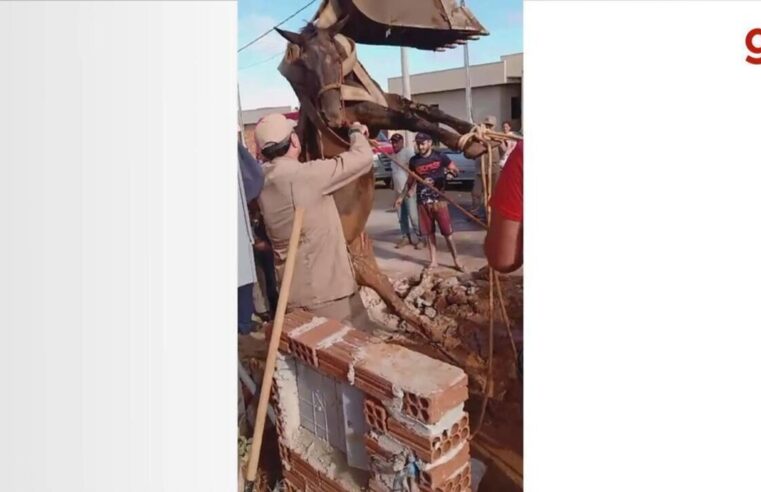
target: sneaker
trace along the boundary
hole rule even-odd
[[[410,245],[411,243],[409,239],[410,238],[405,237],[400,240],[400,241],[396,243],[395,248],[398,249],[399,249],[407,245]]]
[[[425,243],[424,240],[418,240],[414,245],[414,249],[417,250],[421,250],[425,247]]]

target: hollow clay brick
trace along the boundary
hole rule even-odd
[[[425,462],[432,463],[461,442],[467,440],[469,436],[469,418],[467,413],[464,413],[462,418],[440,434],[438,435],[427,436],[421,435],[406,427],[392,418],[387,418],[388,434],[397,441],[413,450],[417,456]]]
[[[448,411],[464,402],[468,398],[467,377],[461,369],[398,345],[384,343],[367,345],[362,351],[362,358],[355,365],[355,385],[361,390],[380,400],[387,400],[393,398],[392,387],[397,387],[403,391],[403,410],[413,418],[427,424],[435,423]]]
[[[303,492],[306,488],[306,480],[303,476],[292,470],[287,470],[287,469],[283,471],[283,477],[289,484],[292,488],[291,490],[299,492]]]
[[[319,347],[317,350],[317,357],[321,371],[341,381],[348,381],[349,368],[356,358],[363,347],[371,343],[376,343],[375,339],[366,333],[352,329],[345,333],[342,337],[326,347]]]
[[[455,473],[446,480],[442,485],[434,487],[430,487],[420,484],[420,488],[421,492],[471,492],[471,467],[469,461],[468,464],[463,468]]]
[[[342,324],[334,320],[328,320],[323,323],[307,331],[293,335],[289,334],[285,335],[289,338],[289,347],[292,354],[296,357],[316,368],[319,367],[317,355],[317,348],[325,339],[335,335],[345,329]]]
[[[382,448],[378,441],[369,433],[365,435],[365,445],[368,455],[375,455],[383,459],[388,459],[392,457],[392,453]]]
[[[457,454],[443,463],[433,468],[420,472],[420,485],[432,488],[436,488],[444,486],[450,477],[463,467],[465,464],[469,463],[470,457],[470,450],[469,445],[466,440],[465,444]]]
[[[321,473],[320,476],[320,489],[319,487],[320,492],[349,492],[341,485],[325,475]]]
[[[291,470],[292,470],[304,477],[308,483],[312,482],[317,483],[319,480],[319,473],[315,470],[304,460],[296,453],[292,449],[290,454]]]
[[[284,321],[279,348],[280,353],[290,354],[290,349],[288,343],[288,333],[297,328],[311,321],[314,317],[314,315],[302,310],[296,310],[286,315]],[[271,322],[265,325],[265,332],[267,340],[269,340],[271,336],[273,326]]]
[[[379,401],[375,400],[370,397],[366,397],[364,405],[364,414],[366,423],[373,429],[381,433],[385,433],[388,429],[387,424],[388,414],[384,406]]]

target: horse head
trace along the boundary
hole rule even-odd
[[[322,116],[330,127],[342,127],[344,115],[341,94],[341,86],[343,82],[343,71],[342,62],[349,55],[335,38],[348,20],[348,15],[328,28],[319,28],[310,22],[298,33],[277,29],[278,33],[291,43],[299,48],[296,52],[298,56],[290,62],[299,64],[307,73],[305,90],[309,93],[302,95],[316,102]]]

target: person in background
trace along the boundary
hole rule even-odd
[[[264,181],[263,171],[260,162],[253,157],[239,139],[238,144],[238,158],[240,177],[243,187],[243,193],[248,209],[256,201],[262,189]],[[254,283],[250,282],[238,286],[238,332],[245,335],[252,330],[252,319],[255,310],[254,295]],[[246,234],[246,243],[251,240],[247,232],[239,230],[239,234]],[[239,217],[245,215],[242,207],[239,211]],[[247,227],[244,219],[242,227]]]
[[[484,243],[484,249],[489,265],[496,270],[503,273],[508,273],[516,270],[522,266],[523,262],[523,140],[516,142],[514,149],[509,156],[504,170],[501,174],[495,188],[490,204],[493,210],[491,221]]]
[[[429,268],[434,268],[438,266],[436,244],[435,227],[438,223],[439,230],[445,239],[453,259],[454,268],[460,271],[465,271],[458,259],[455,245],[452,238],[453,230],[447,204],[436,190],[443,191],[446,184],[446,171],[451,172],[456,175],[460,172],[453,162],[446,155],[433,150],[431,136],[422,132],[417,134],[415,139],[417,150],[416,155],[410,158],[409,169],[426,182],[429,186],[418,185],[414,189],[415,179],[410,175],[404,190],[405,195],[416,193],[418,208],[421,234],[427,238],[429,249],[430,261]]]
[[[400,227],[401,239],[394,247],[398,249],[411,244],[417,249],[421,249],[424,245],[420,232],[416,197],[416,193],[405,194],[404,189],[409,178],[408,172],[401,168],[399,163],[409,169],[409,161],[414,155],[414,151],[405,145],[404,136],[397,132],[390,139],[394,152],[392,156],[396,162],[392,162],[392,175],[393,187],[396,194],[395,205]]]
[[[504,142],[501,142],[499,148],[500,157],[499,166],[501,170],[504,166],[510,154],[513,150],[515,148],[516,142],[515,140],[508,140]],[[502,132],[506,134],[511,134],[511,127],[508,121],[504,121],[502,124]]]
[[[349,128],[350,149],[332,159],[315,160],[303,163],[298,160],[301,150],[301,143],[294,130],[295,123],[280,114],[269,114],[260,120],[255,130],[256,143],[265,161],[263,165],[265,180],[259,203],[267,234],[271,242],[278,277],[282,279],[296,207],[303,207],[305,212],[288,303],[288,309],[302,308],[315,314],[356,326],[369,325],[369,318],[358,292],[338,211],[332,193],[371,170],[373,155],[367,137],[367,128],[357,122]]]
[[[278,286],[274,259],[274,255],[271,244],[267,236],[260,210],[257,202],[254,201],[249,204],[249,212],[254,240],[253,248],[257,272],[257,279],[266,296],[268,307],[268,311],[266,316],[262,313],[257,313],[262,319],[269,320],[274,319],[276,309],[278,301]]]
[[[475,180],[471,191],[472,207],[471,212],[479,216],[482,220],[486,221],[486,215],[483,201],[484,197],[484,192],[483,175],[481,167],[481,158],[475,159]],[[500,147],[496,145],[490,147],[491,160],[492,164],[488,171],[490,175],[492,187],[495,179],[499,174],[500,168]],[[487,130],[494,130],[496,125],[497,120],[495,116],[490,115],[485,117],[482,123]],[[488,159],[486,164],[488,167]]]

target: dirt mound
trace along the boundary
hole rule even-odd
[[[437,272],[424,271],[419,276],[401,279],[394,283],[394,289],[409,307],[431,320],[443,339],[456,339],[469,351],[480,359],[483,373],[487,372],[486,362],[489,357],[488,344],[490,312],[488,273],[483,270],[475,273],[455,275]],[[495,395],[502,395],[510,384],[509,380],[517,378],[517,369],[510,339],[510,333],[518,350],[522,348],[523,307],[522,302],[523,293],[522,276],[501,276],[498,281],[503,293],[510,325],[510,332],[501,316],[496,288],[493,292],[494,320],[494,348],[493,367]],[[387,310],[386,304],[371,289],[362,288],[361,294],[372,320],[383,328],[375,334],[382,338],[402,344],[437,358],[442,358],[438,351],[408,329],[406,322]]]

